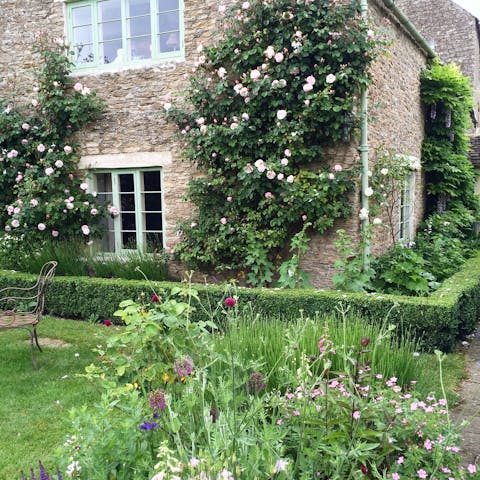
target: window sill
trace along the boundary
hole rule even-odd
[[[108,73],[116,73],[133,70],[152,69],[159,71],[171,71],[176,70],[178,64],[186,62],[184,55],[178,57],[158,59],[150,59],[135,61],[129,63],[119,64],[111,64],[99,66],[75,68],[70,75],[73,77],[78,77],[92,75],[96,75]]]

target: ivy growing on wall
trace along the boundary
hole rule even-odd
[[[453,64],[445,65],[435,61],[429,68],[424,70],[421,81],[421,89],[422,101],[426,109],[425,136],[422,153],[423,166],[426,173],[426,185],[428,197],[427,205],[428,213],[436,212],[441,213],[451,210],[466,214],[476,212],[478,208],[478,201],[474,193],[475,181],[473,166],[469,160],[468,155],[470,144],[467,134],[471,127],[471,119],[470,114],[473,108],[473,96],[469,78],[462,75],[458,67]]]
[[[298,234],[307,240],[312,231],[323,233],[338,219],[350,216],[349,194],[354,184],[352,171],[347,171],[343,165],[329,165],[323,155],[324,147],[349,138],[358,124],[355,110],[359,89],[370,82],[369,66],[379,53],[381,44],[368,22],[361,18],[357,2],[342,5],[326,0],[263,0],[243,1],[227,11],[222,7],[219,12],[224,29],[222,39],[214,46],[201,51],[186,97],[177,103],[169,99],[165,105],[168,118],[175,123],[187,158],[195,162],[203,175],[190,182],[187,198],[196,208],[191,219],[179,226],[183,239],[176,249],[178,257],[191,266],[202,269],[244,271],[251,285],[271,284],[277,269],[292,278],[303,279],[298,270],[298,254],[291,263],[292,238],[299,242]]]

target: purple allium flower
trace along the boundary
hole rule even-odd
[[[249,378],[248,383],[248,392],[251,394],[259,393],[265,390],[266,387],[265,382],[265,378],[263,374],[258,372],[252,372],[252,373]]]
[[[147,431],[149,431],[153,430],[158,427],[158,423],[156,422],[151,422],[145,421],[144,423],[140,425],[140,429]]]
[[[178,376],[182,377],[186,377],[192,374],[193,370],[193,360],[188,356],[184,356],[180,359],[176,359],[174,363],[174,371]]]
[[[165,398],[165,394],[163,390],[153,390],[149,395],[148,399],[150,408],[155,412],[162,411],[162,413],[165,409],[166,405]]]

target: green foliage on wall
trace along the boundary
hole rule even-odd
[[[216,46],[201,51],[196,68],[190,79],[190,88],[183,104],[165,103],[168,118],[176,124],[186,157],[197,164],[203,175],[190,183],[187,198],[197,207],[193,217],[179,226],[184,240],[175,248],[179,258],[194,267],[202,269],[244,271],[251,285],[270,284],[292,250],[291,240],[310,221],[312,231],[322,233],[332,226],[335,219],[348,217],[351,213],[349,198],[355,172],[348,171],[341,165],[329,165],[322,154],[324,147],[349,138],[357,124],[355,109],[358,91],[370,81],[368,67],[378,54],[381,44],[368,22],[360,17],[357,1],[344,5],[326,0],[313,2],[269,1],[253,0],[232,8],[221,21],[224,26],[223,36]],[[291,286],[291,280],[279,284]]]

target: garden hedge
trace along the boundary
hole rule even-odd
[[[363,316],[372,322],[388,321],[397,325],[400,332],[409,331],[419,338],[425,350],[437,348],[447,352],[453,349],[457,340],[472,332],[480,316],[480,254],[467,261],[459,272],[447,280],[429,297],[414,297],[377,294],[366,294],[304,289],[281,290],[275,289],[251,289],[229,286],[193,284],[194,288],[198,291],[201,304],[196,306],[195,318],[215,317],[214,311],[227,295],[236,295],[239,306],[251,304],[256,311],[275,317],[283,317],[295,315],[313,316],[317,314],[339,314],[339,308],[349,308],[349,313]],[[78,277],[64,277],[56,276],[47,293],[46,308],[51,315],[75,319],[96,320],[110,319],[122,300],[144,298],[148,303],[153,293],[152,286],[160,295],[180,285],[174,282],[153,282],[149,285],[143,281]],[[12,285],[22,286],[31,285],[35,276],[9,271],[0,271],[0,288]]]

